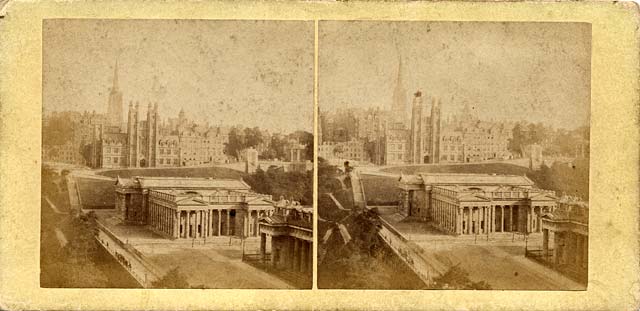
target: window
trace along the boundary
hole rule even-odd
[[[120,161],[117,161],[120,159],[116,157],[113,158],[113,163],[116,164]]]
[[[159,158],[159,163],[162,164],[164,164],[164,160],[162,157],[160,160]]]
[[[160,154],[163,155],[164,155],[165,149],[161,148],[160,149]]]
[[[120,153],[119,148],[114,148],[113,151],[115,153],[119,153],[119,151]]]

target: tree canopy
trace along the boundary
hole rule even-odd
[[[43,126],[42,132],[42,136],[43,144],[47,146],[56,146],[63,145],[68,142],[72,140],[74,133],[72,119],[66,115],[62,114],[48,117],[47,122]]]

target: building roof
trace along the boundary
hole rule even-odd
[[[224,179],[202,178],[191,178],[169,177],[143,177],[137,176],[132,179],[118,178],[116,185],[124,187],[158,188],[173,189],[215,189],[238,190],[251,190],[250,186],[240,179]]]
[[[215,188],[241,190],[249,190],[250,186],[243,181],[238,179],[219,179],[197,178],[183,178],[161,177],[135,177],[143,188]]]
[[[126,144],[127,140],[127,134],[123,133],[104,132],[102,137],[102,141],[109,144],[113,143]]]
[[[513,175],[480,174],[466,174],[444,173],[431,173],[427,174],[417,174],[424,184],[433,185],[500,185],[523,186],[533,186],[534,182],[525,176]],[[415,180],[415,178],[405,176],[406,180]]]

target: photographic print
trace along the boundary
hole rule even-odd
[[[591,24],[584,23],[341,21],[320,21],[318,51],[319,108],[318,151],[318,198],[319,230],[318,287],[356,289],[447,289],[586,290],[588,265]]]
[[[314,23],[305,21],[77,19],[47,19],[43,21],[43,57],[42,180],[40,270],[40,287],[145,288],[202,288],[311,289],[313,265],[313,161]]]

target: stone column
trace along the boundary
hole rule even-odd
[[[554,232],[554,247],[553,251],[554,259],[554,265],[559,265],[560,261],[561,249],[560,240],[558,232]]]
[[[465,231],[468,231],[465,233],[469,234],[472,234],[472,224],[471,226],[472,218],[472,207],[468,206],[466,207],[467,211],[467,227]]]
[[[453,233],[455,233],[454,217],[453,212],[453,207],[449,205],[450,206],[447,206],[448,224],[449,231]]]
[[[485,206],[482,207],[482,233],[485,234],[488,232],[488,223],[487,218],[488,220],[487,213],[487,207]]]
[[[208,209],[202,211],[203,217],[202,232],[202,236],[206,238],[208,235],[209,229],[208,231],[209,225],[209,213],[208,215],[209,210]]]
[[[259,257],[263,260],[265,259],[266,251],[266,235],[265,233],[261,233],[260,236],[260,253],[261,257]],[[273,249],[272,247],[272,251],[273,253]]]
[[[173,229],[173,237],[176,238],[178,237],[179,233],[179,222],[178,224],[179,215],[177,211],[174,211],[173,214],[173,223],[172,221]]]
[[[209,208],[207,214],[209,215],[207,216],[208,220],[207,225],[207,236],[210,237],[214,236],[213,225],[214,214],[214,210],[210,209]]]
[[[490,214],[489,219],[490,217],[490,221],[489,232],[491,233],[495,232],[495,220],[496,222],[495,215],[495,206],[493,205],[491,205],[489,209]]]
[[[479,225],[478,227],[479,219],[479,208],[475,206],[472,207],[473,219],[473,232],[471,233],[475,234],[479,233]]]
[[[289,237],[289,256],[288,254],[289,263],[288,268],[292,270],[290,271],[295,271],[295,262],[296,257],[295,248],[295,242],[297,239],[293,237]]]
[[[194,237],[196,238],[200,237],[200,231],[201,215],[200,211],[195,211],[194,214],[195,219],[194,224]]]
[[[308,269],[308,255],[310,250],[309,247],[309,243],[306,241],[302,240],[301,243],[301,253],[300,270],[302,273],[306,273]]]
[[[219,210],[215,209],[213,209],[211,210],[212,216],[211,226],[212,231],[211,232],[212,236],[217,236],[218,234],[218,230],[219,214]]]
[[[230,213],[231,209],[227,209],[226,222],[227,223],[226,228],[226,235],[229,236],[231,235],[231,220]]]
[[[306,243],[307,247],[307,270],[308,272],[312,272],[313,270],[313,257],[314,259],[313,252],[313,244],[312,242],[308,242]]]
[[[482,212],[482,208],[481,206],[477,206],[476,209],[477,209],[477,213],[476,230],[476,234],[481,234],[482,232],[481,224]]]
[[[547,257],[548,259],[549,251],[548,244],[549,234],[549,230],[547,229],[543,229],[543,255],[546,261]]]
[[[183,239],[184,238],[188,238],[188,210],[186,211],[181,212],[182,234]]]
[[[185,213],[185,238],[191,238],[191,212],[190,210],[186,210]]]
[[[504,206],[500,206],[501,210],[501,217],[500,228],[500,232],[504,232]]]
[[[458,234],[462,234],[462,208],[457,208],[456,215],[456,233]]]
[[[182,211],[176,211],[177,215],[177,233],[179,238],[182,238],[183,233],[182,232],[183,228],[184,228],[182,220]]]
[[[533,232],[533,207],[529,206],[528,209],[529,210],[528,217],[528,232]]]
[[[254,235],[258,235],[260,232],[260,211],[256,211],[256,216],[254,221],[253,224],[254,227],[253,232]]]
[[[588,235],[587,235],[583,237],[583,247],[582,252],[583,250],[583,257],[582,255],[583,261],[583,266],[585,269],[588,268],[588,260],[589,262],[588,253]]]
[[[221,230],[222,210],[218,209],[217,211],[218,215],[217,224],[218,224],[217,231],[217,235],[220,236],[221,234]],[[273,242],[273,239],[272,240]]]
[[[295,271],[300,271],[301,266],[300,263],[301,255],[300,257],[301,252],[300,245],[300,240],[296,238],[293,239],[294,244],[293,253],[293,261],[292,270]]]
[[[575,259],[575,264],[577,268],[582,268],[582,264],[583,258],[582,260],[583,250],[583,242],[582,235],[578,234],[576,234],[576,244],[575,255],[576,261]]]
[[[538,206],[537,210],[538,210],[537,214],[536,215],[536,219],[537,227],[536,225],[537,231],[537,232],[541,232],[542,228],[542,223],[541,219],[542,211],[542,207]]]
[[[278,251],[276,244],[276,238],[278,237],[272,236],[271,239],[271,249],[270,262],[272,267],[277,267],[277,262],[275,261],[279,258],[276,257],[276,255]]]
[[[244,221],[243,222],[243,236],[249,236],[249,218],[250,214],[245,213],[243,216]]]
[[[290,269],[291,261],[291,248],[289,238],[291,237],[283,236],[281,241],[282,249],[279,255],[281,256],[280,266],[285,269]]]
[[[580,235],[572,232],[571,234],[572,236],[572,247],[571,258],[571,262],[575,267],[579,267],[578,262],[579,255],[580,251],[578,243],[579,243],[579,239]]]
[[[509,217],[509,221],[508,232],[512,232],[513,230],[513,210],[514,206],[509,206],[509,212],[510,210]]]

